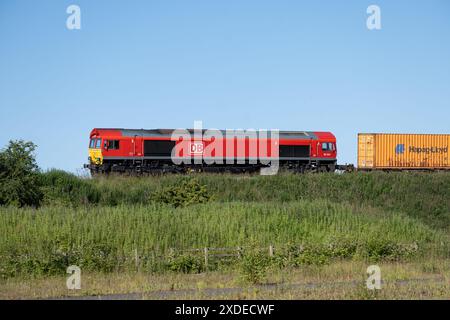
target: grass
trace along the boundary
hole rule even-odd
[[[420,249],[448,241],[447,235],[405,215],[399,214],[386,214],[374,209],[363,209],[322,200],[302,200],[286,203],[267,202],[263,203],[239,202],[199,204],[185,208],[175,208],[169,205],[154,204],[150,205],[84,208],[49,207],[37,209],[0,208],[0,255],[0,274],[4,277],[33,273],[38,274],[53,274],[63,272],[68,265],[75,264],[92,271],[130,270],[135,268],[134,253],[137,249],[143,269],[151,271],[163,270],[169,248],[181,249],[211,247],[231,247],[242,246],[252,239],[261,246],[274,245],[281,258],[290,254],[289,245],[305,246],[303,253],[312,257],[299,255],[300,263],[302,258],[313,259],[317,256],[328,258],[372,258],[376,260],[387,258],[404,258],[416,254],[414,244]]]
[[[246,275],[256,274],[259,282],[295,283],[292,278],[277,277],[282,274],[299,274],[299,279],[323,281],[337,279],[333,270],[342,269],[344,275],[350,268],[374,263],[387,264],[392,271],[396,263],[402,267],[396,269],[396,277],[405,278],[419,270],[417,275],[436,274],[448,276],[440,261],[448,262],[450,238],[450,173],[387,173],[319,174],[263,176],[252,175],[170,175],[144,178],[118,177],[83,179],[58,170],[39,175],[45,200],[40,208],[0,207],[0,292],[24,292],[20,284],[52,283],[53,279],[65,279],[67,266],[77,264],[88,278],[103,283],[100,279],[117,278],[124,293],[136,287],[126,285],[125,279],[147,277],[161,281],[161,285],[173,278],[190,279],[200,277],[204,287],[214,287],[214,278],[228,275],[236,281]],[[291,298],[368,298],[366,290],[340,288],[317,290],[291,289],[285,292],[264,290],[228,294],[224,297]],[[393,298],[448,297],[448,285],[410,285],[398,287],[395,283],[377,297]],[[182,251],[194,247],[243,247],[244,261],[250,261],[245,269],[236,257],[228,263],[212,258],[207,269],[200,252]],[[106,284],[90,286],[90,292],[121,292],[110,282],[111,291],[106,291]],[[274,257],[265,258],[269,244],[274,246]],[[257,244],[256,253],[252,254],[248,243]],[[222,286],[238,286],[226,280]],[[252,265],[259,265],[261,270],[253,270]],[[40,294],[30,291],[23,296]],[[347,279],[356,279],[353,272]],[[266,252],[260,256],[258,249]]]
[[[375,207],[387,211],[397,211],[418,219],[432,227],[450,231],[450,172],[421,173],[403,172],[373,172],[365,173],[357,173],[340,175],[330,174],[306,174],[302,175],[282,174],[274,176],[211,174],[194,175],[196,179],[213,195],[216,202],[285,202],[301,200],[313,200],[322,199],[334,202]],[[153,195],[166,191],[168,187],[175,187],[190,179],[190,176],[170,175],[147,178],[125,177],[116,177],[93,179],[81,179],[69,174],[58,171],[52,171],[42,174],[44,183],[46,205],[83,206],[91,205],[106,206],[149,204],[154,201]]]
[[[53,276],[36,279],[11,279],[0,281],[0,299],[23,299],[110,295],[116,295],[120,298],[145,299],[293,299],[450,299],[450,265],[449,260],[436,260],[434,272],[426,268],[422,262],[399,263],[387,262],[380,264],[383,282],[382,289],[376,292],[369,291],[364,286],[367,276],[365,272],[368,265],[359,261],[340,261],[326,266],[311,266],[284,270],[274,269],[263,285],[253,286],[240,282],[238,273],[232,270],[193,274],[167,273],[163,274],[135,273],[111,273],[107,275],[96,273],[82,273],[82,281],[81,290],[68,291],[65,285],[67,276]],[[401,282],[407,278],[411,281]]]

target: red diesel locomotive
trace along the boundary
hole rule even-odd
[[[281,168],[297,172],[312,171],[334,171],[336,167],[337,151],[335,136],[329,132],[281,131],[275,133],[271,131],[267,132],[255,131],[233,132],[222,130],[194,130],[156,129],[148,130],[140,129],[96,128],[91,131],[89,147],[89,162],[85,167],[90,169],[92,174],[116,172],[121,173],[153,173],[197,171],[224,172],[248,172],[271,166],[275,163]]]

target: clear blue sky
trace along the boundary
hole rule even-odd
[[[223,128],[272,128],[292,130],[321,130],[334,132],[338,139],[339,163],[355,162],[357,132],[450,133],[450,0],[397,1],[290,1],[238,0],[121,1],[80,0],[30,1],[1,0],[0,7],[0,146],[5,146],[9,139],[30,139],[38,145],[38,164],[44,169],[56,167],[74,172],[86,162],[89,132],[93,127],[174,128],[192,127],[194,120],[203,120],[204,127]],[[381,7],[382,30],[370,31],[366,28],[367,8],[372,3]],[[72,3],[81,7],[81,30],[66,29],[67,8]]]

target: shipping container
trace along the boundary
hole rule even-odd
[[[450,134],[398,134],[376,133],[358,133],[358,169],[368,170],[377,169],[395,170],[416,169],[422,170],[426,169],[430,170],[446,169],[450,169],[450,157],[449,153],[450,139]]]

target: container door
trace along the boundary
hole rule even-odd
[[[373,168],[375,163],[375,138],[374,134],[358,134],[358,168]]]

